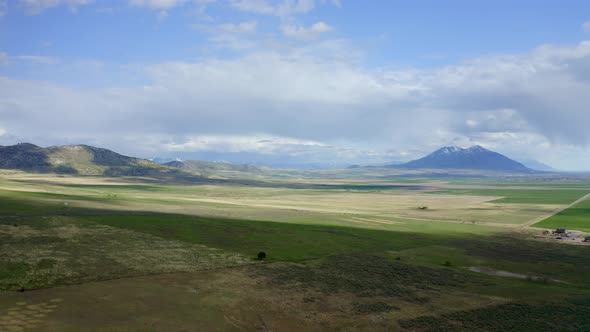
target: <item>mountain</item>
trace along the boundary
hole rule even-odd
[[[390,167],[417,169],[423,168],[434,169],[464,169],[527,173],[534,172],[532,169],[528,168],[522,164],[503,155],[486,149],[477,145],[469,148],[451,147],[443,147],[424,157],[401,165],[391,165]]]
[[[215,162],[196,160],[189,160],[185,161],[175,160],[163,164],[163,165],[182,169],[188,171],[195,172],[205,176],[213,174],[233,172],[252,173],[262,173],[263,169],[259,167],[244,164],[242,165],[220,162]]]
[[[147,160],[122,155],[107,149],[84,145],[55,146],[44,148],[28,143],[20,143],[12,146],[0,146],[0,168],[7,169],[15,169],[34,172],[88,175],[129,176],[150,176],[154,174],[169,173],[170,169]]]

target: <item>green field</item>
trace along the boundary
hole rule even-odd
[[[242,180],[217,183],[167,184],[129,178],[60,177],[24,174],[1,177],[0,187],[0,330],[191,330],[195,325],[207,330],[441,330],[555,330],[558,317],[569,321],[566,330],[590,330],[588,304],[590,293],[590,246],[577,246],[535,239],[543,227],[568,227],[582,230],[588,211],[588,200],[530,227],[527,223],[565,207],[588,192],[541,185],[506,189],[482,188],[481,182],[470,186],[468,180],[455,189],[452,183],[441,181],[356,180],[328,178],[295,180],[259,179],[256,185]],[[264,262],[256,258],[260,251],[267,253]],[[474,266],[494,273],[471,272]],[[514,277],[503,277],[494,274],[511,273]],[[531,318],[525,325],[523,315]]]
[[[546,190],[525,189],[517,190],[489,189],[450,189],[437,191],[436,193],[446,194],[463,195],[488,196],[498,196],[502,198],[493,201],[499,203],[521,203],[544,204],[568,204],[583,196],[589,192],[589,190],[569,189],[552,189]]]
[[[586,232],[590,232],[590,200],[585,200],[539,223],[534,226],[538,227],[553,228],[564,228],[577,230]]]

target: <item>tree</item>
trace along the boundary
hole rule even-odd
[[[262,251],[258,253],[257,258],[260,260],[264,260],[266,257],[266,253]]]

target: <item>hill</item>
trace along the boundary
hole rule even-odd
[[[13,169],[33,172],[87,175],[130,176],[150,176],[155,174],[168,173],[170,169],[147,160],[122,155],[107,149],[84,145],[55,146],[44,148],[28,143],[21,143],[11,146],[0,146],[0,169]]]
[[[507,172],[530,173],[534,171],[520,163],[494,151],[491,151],[480,146],[473,146],[469,148],[462,148],[454,146],[452,147],[443,147],[422,158],[399,165],[391,165],[388,167],[397,168],[420,169],[464,169],[481,170]]]

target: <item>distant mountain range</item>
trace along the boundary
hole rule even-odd
[[[462,148],[454,146],[441,148],[422,158],[399,165],[389,165],[389,167],[395,168],[418,169],[459,169],[480,170],[504,172],[531,173],[536,171],[518,162],[496,152],[491,151],[480,146],[476,145],[469,148]]]
[[[178,160],[174,160],[169,162],[163,163],[163,165],[177,168],[205,175],[210,175],[208,174],[223,171],[247,172],[254,173],[263,173],[262,168],[246,164],[242,165],[220,162],[216,162],[196,160],[182,161]]]
[[[146,176],[160,178],[192,179],[205,176],[218,175],[225,177],[247,177],[267,174],[271,169],[249,165],[241,165],[229,163],[194,160],[185,161],[175,160],[159,164],[149,160],[125,156],[109,150],[86,145],[77,145],[55,146],[44,148],[28,143],[21,143],[11,146],[0,146],[0,169],[14,169],[33,172],[104,176]],[[469,148],[449,147],[444,147],[422,158],[402,164],[392,164],[380,167],[411,169],[435,169],[478,170],[504,172],[533,173],[539,171],[555,171],[549,166],[537,163],[530,168],[501,154],[488,150],[480,146],[474,146]]]

